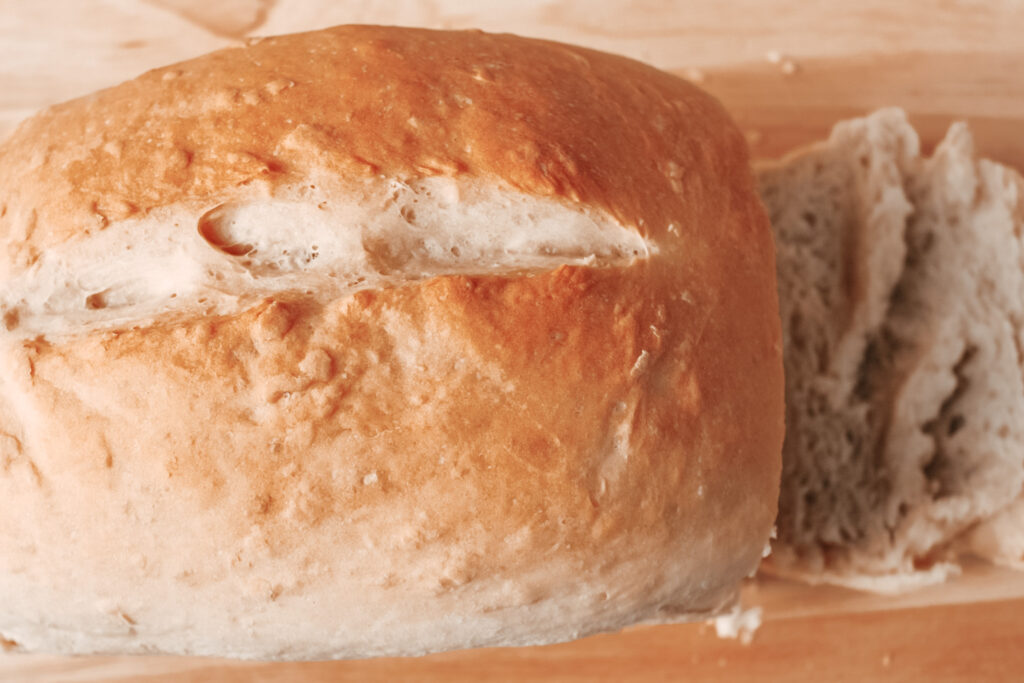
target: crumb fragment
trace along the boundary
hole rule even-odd
[[[274,96],[287,89],[295,86],[295,82],[289,79],[281,78],[283,79],[276,79],[267,83],[264,87],[267,92],[271,95]]]
[[[729,612],[714,618],[713,622],[717,636],[721,638],[738,639],[742,645],[749,645],[752,641],[755,633],[762,623],[763,610],[759,606],[744,610],[740,606],[736,606]]]
[[[683,72],[684,78],[694,83],[704,83],[707,77],[703,70],[697,67],[687,67]]]
[[[765,55],[765,59],[770,63],[778,66],[783,74],[787,76],[793,75],[799,71],[799,64],[793,59],[788,57],[780,51],[776,50],[769,50]]]
[[[645,372],[650,362],[650,353],[646,350],[642,350],[635,362],[630,372],[630,378],[635,379]]]

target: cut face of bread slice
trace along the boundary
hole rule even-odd
[[[1021,200],[1016,173],[997,164],[975,160],[967,127],[955,125],[930,159],[921,155],[917,137],[900,110],[888,110],[838,125],[827,142],[759,170],[761,192],[776,233],[786,369],[787,431],[777,539],[770,565],[775,570],[882,592],[941,580],[957,569],[946,550],[955,537],[1014,502],[1024,480],[1024,383],[1021,376],[1021,331],[1024,326],[1024,270],[1021,263]]]

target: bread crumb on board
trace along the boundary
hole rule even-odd
[[[708,79],[706,73],[700,68],[691,66],[684,69],[683,74],[684,78],[690,82],[699,84],[704,82]]]
[[[788,57],[780,51],[776,50],[769,50],[765,55],[765,59],[770,63],[778,66],[781,71],[784,75],[789,76],[796,74],[800,69],[799,64],[793,59]]]
[[[761,607],[754,607],[744,610],[740,606],[736,606],[729,612],[714,618],[713,622],[718,638],[738,639],[742,645],[749,645],[752,641],[755,633],[762,623],[763,611]]]

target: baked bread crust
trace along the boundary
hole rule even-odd
[[[261,40],[146,74],[135,81],[51,109],[26,122],[0,149],[5,331],[0,366],[0,494],[8,514],[0,530],[0,636],[30,651],[147,652],[297,659],[416,654],[452,648],[554,642],[645,620],[706,616],[728,604],[741,578],[755,569],[775,515],[783,428],[781,347],[770,228],[757,198],[743,138],[714,99],[678,79],[627,59],[563,45],[503,35],[355,26]],[[502,202],[521,201],[569,216],[594,215],[603,236],[614,229],[642,238],[643,250],[602,256],[586,239],[573,244],[583,259],[565,264],[461,262],[449,272],[420,271],[394,247],[384,279],[334,287],[301,271],[267,289],[254,269],[212,305],[197,285],[111,320],[88,288],[61,285],[75,303],[33,303],[32,291],[59,266],[77,276],[89,269],[83,250],[105,238],[123,262],[158,234],[235,263],[252,251],[203,233],[202,218],[217,206],[326,200],[365,204],[392,183],[414,184],[441,179],[492,211],[499,242],[527,228],[502,224]]]

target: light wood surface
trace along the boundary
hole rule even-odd
[[[931,683],[945,681],[1020,681],[1024,666],[1024,600],[839,615],[821,615],[766,623],[749,645],[716,637],[713,630],[700,624],[639,628],[544,648],[492,649],[456,652],[415,659],[392,659],[293,664],[256,664],[195,659],[150,658],[145,660],[122,658],[65,659],[28,656],[9,680],[31,680],[88,682],[141,680],[154,683],[239,683],[251,681],[260,683],[360,681],[375,682],[407,681],[470,682],[482,680],[521,681],[724,681],[806,681],[810,683],[896,681]]]
[[[322,0],[48,0],[0,0],[0,135],[40,107],[127,79],[143,70],[239,42],[245,36],[304,30],[340,23],[382,23],[452,28],[476,27],[568,41],[630,55],[692,79],[721,98],[746,131],[756,155],[768,157],[824,136],[835,121],[885,105],[906,107],[927,145],[934,144],[953,120],[970,121],[981,153],[1024,169],[1024,2],[901,2],[866,0],[857,3],[744,0],[673,2],[650,0],[479,0],[409,0],[381,3]],[[0,655],[0,681],[165,681],[530,680],[648,680],[941,681],[1024,680],[1024,575],[974,563],[958,581],[892,599],[765,578],[747,585],[745,600],[763,606],[766,621],[750,645],[717,638],[705,624],[644,627],[552,647],[452,653],[419,659],[307,664],[267,664],[179,658],[66,658]]]

